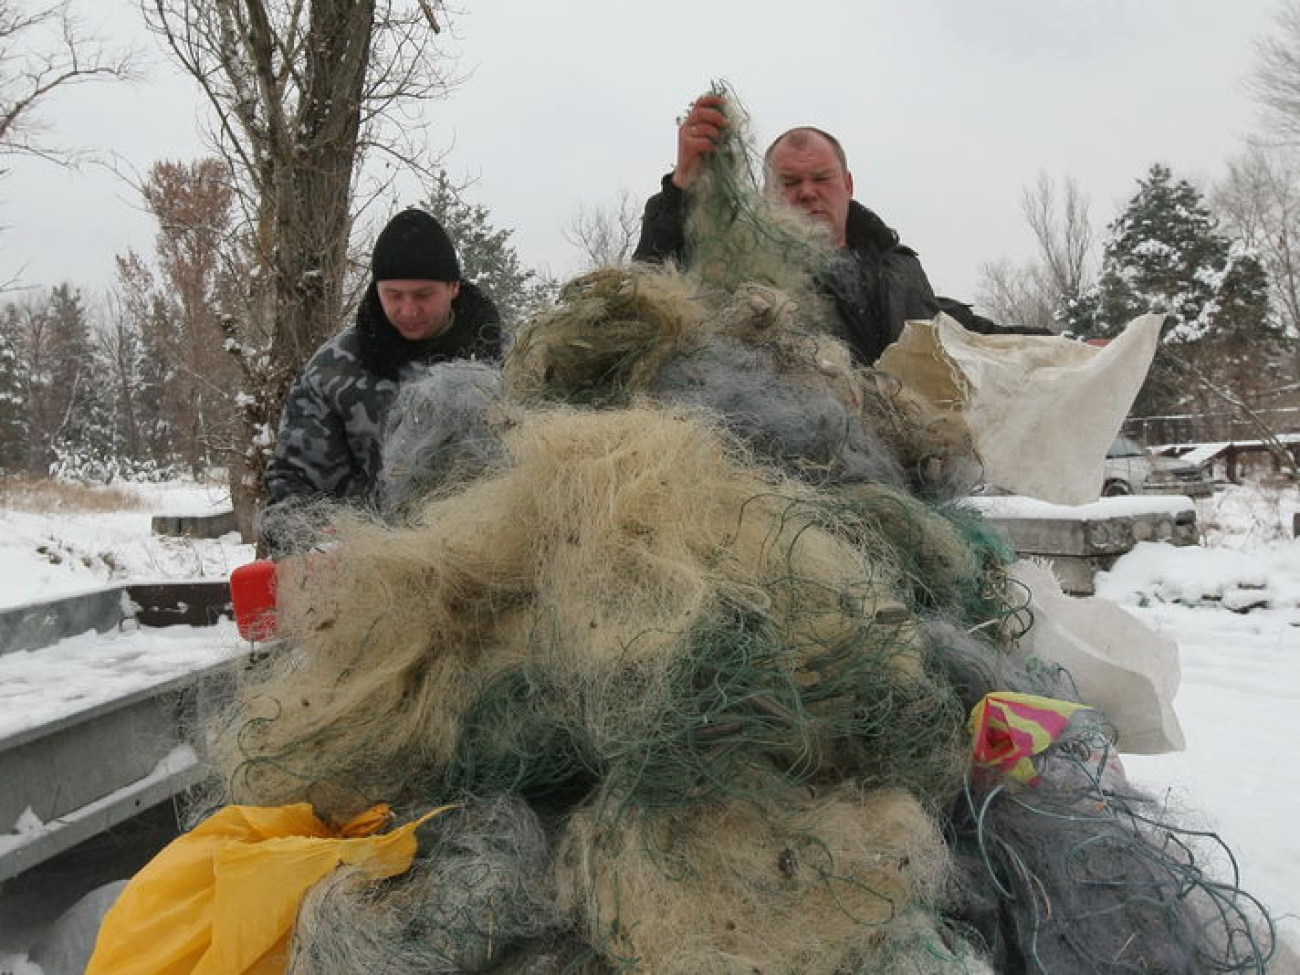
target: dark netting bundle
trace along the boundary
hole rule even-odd
[[[500,442],[493,424],[494,411],[502,410],[500,369],[485,363],[458,360],[433,364],[425,376],[404,385],[398,394],[385,429],[379,492],[381,509],[392,517],[444,485],[478,475],[500,456]]]
[[[1274,949],[1274,929],[1266,909],[1242,889],[1230,851],[1214,835],[1183,827],[1165,806],[1127,782],[1102,715],[1086,710],[1074,716],[1066,733],[1038,758],[1036,777],[1030,786],[1001,777],[973,775],[953,816],[954,846],[968,894],[961,903],[968,922],[979,931],[999,972],[1147,973],[1262,972]]]
[[[700,407],[743,440],[765,460],[812,484],[882,483],[907,488],[926,497],[953,497],[967,492],[979,479],[979,465],[959,415],[938,410],[887,375],[855,366],[847,348],[824,329],[819,304],[810,312],[769,287],[750,287],[737,294],[720,294],[673,267],[634,265],[595,271],[565,287],[555,308],[525,324],[505,368],[505,389],[512,399],[537,407],[548,402],[616,409],[643,400]]]
[[[558,908],[547,839],[536,816],[521,800],[506,797],[470,804],[437,817],[421,828],[421,853],[413,868],[396,881],[376,883],[360,871],[343,868],[315,887],[300,911],[296,932],[299,945],[290,970],[293,975],[329,972],[383,972],[389,975],[448,975],[468,971],[608,971],[585,945],[566,930],[564,916]],[[572,967],[586,957],[589,967]]]
[[[407,820],[446,803],[457,807],[423,824],[413,868],[379,882],[344,868],[314,890],[298,915],[295,973],[415,972],[835,975],[895,973],[1263,971],[1273,943],[1267,915],[1232,883],[1210,882],[1191,838],[1122,779],[1101,720],[1077,719],[1029,773],[976,763],[971,710],[999,690],[1046,696],[1076,714],[1069,674],[1016,653],[1035,616],[1032,595],[1007,577],[1013,555],[1004,538],[960,500],[981,477],[962,417],[855,363],[830,324],[814,280],[831,253],[815,229],[755,190],[740,118],[693,195],[691,265],[606,267],[569,283],[554,306],[523,325],[503,367],[447,363],[404,390],[389,419],[382,512],[332,511],[318,551],[280,564],[279,621],[285,644],[248,673],[207,729],[224,802],[273,805],[307,801],[331,824],[387,801]]]

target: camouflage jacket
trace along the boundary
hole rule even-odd
[[[405,340],[391,325],[382,311],[373,282],[362,301],[355,324],[321,346],[304,366],[287,394],[273,457],[266,468],[265,481],[270,506],[289,499],[321,497],[369,503],[381,465],[381,438],[385,417],[401,383],[422,374],[432,363],[457,358],[499,358],[503,349],[499,315],[492,301],[473,285],[465,281],[453,305],[454,319],[449,330],[424,343]]]

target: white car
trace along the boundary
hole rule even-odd
[[[1103,497],[1137,494],[1160,494],[1183,495],[1194,498],[1207,496],[1213,493],[1213,482],[1200,467],[1179,459],[1152,454],[1148,448],[1134,440],[1122,436],[1116,438],[1107,453],[1104,465]]]

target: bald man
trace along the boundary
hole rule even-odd
[[[997,331],[993,323],[974,314],[967,304],[935,295],[916,252],[900,242],[899,235],[873,212],[854,199],[854,182],[843,147],[835,137],[820,129],[803,125],[780,134],[765,153],[765,189],[824,225],[842,257],[818,283],[835,310],[838,332],[860,362],[870,366],[900,333],[907,319],[930,319],[942,310],[975,332]],[[704,94],[678,126],[677,160],[674,170],[663,178],[661,191],[647,201],[634,259],[655,261],[670,258],[689,263],[684,233],[687,192],[718,143],[727,124],[723,97]]]

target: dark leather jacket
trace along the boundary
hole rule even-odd
[[[873,212],[857,202],[851,200],[846,231],[846,245],[839,259],[822,275],[818,286],[834,305],[839,321],[839,332],[860,362],[870,366],[899,335],[908,319],[930,319],[943,310],[971,330],[985,332],[997,330],[993,323],[974,314],[969,305],[935,295],[916,252],[900,242],[899,235]],[[672,258],[689,266],[684,230],[686,194],[672,182],[670,173],[663,178],[661,191],[646,201],[640,236],[633,260],[656,261]]]

